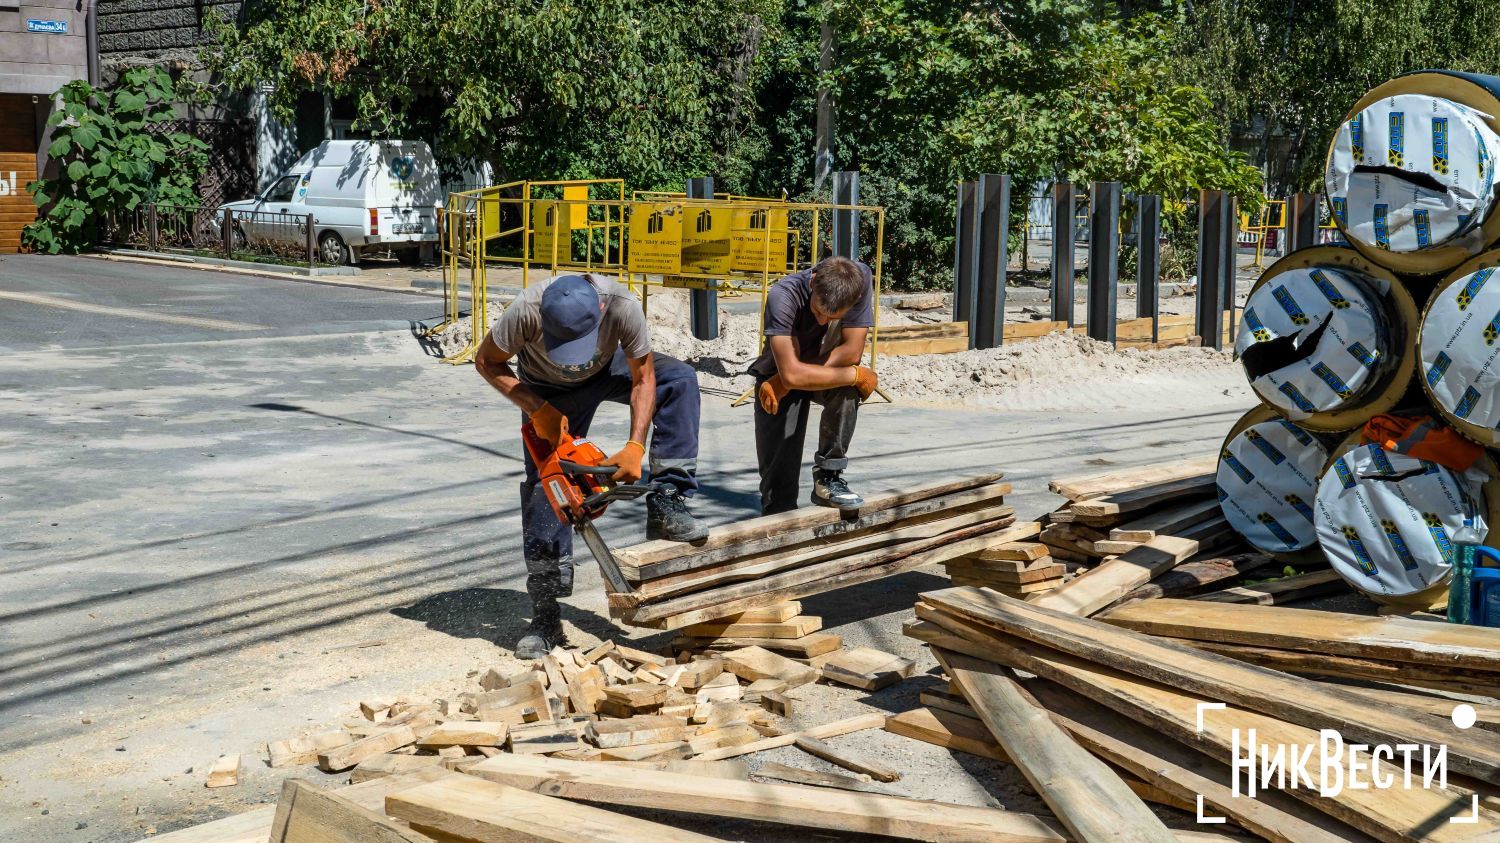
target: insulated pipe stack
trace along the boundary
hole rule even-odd
[[[1262,405],[1240,421],[1223,444],[1218,472],[1219,497],[1228,521],[1255,547],[1291,561],[1324,557],[1350,584],[1380,602],[1423,608],[1444,603],[1456,540],[1482,542],[1500,514],[1500,485],[1492,456],[1455,468],[1449,449],[1433,448],[1450,427],[1486,448],[1500,447],[1500,278],[1491,279],[1500,264],[1500,192],[1500,78],[1450,71],[1423,71],[1391,79],[1357,101],[1336,133],[1328,155],[1324,189],[1333,220],[1349,245],[1301,248],[1271,266],[1249,293],[1242,315],[1235,350]],[[1434,418],[1436,437],[1384,423],[1388,414],[1398,419]],[[1385,431],[1373,444],[1363,431],[1371,419]]]

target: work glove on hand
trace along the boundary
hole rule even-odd
[[[536,433],[556,447],[560,444],[569,436],[568,419],[549,403],[544,403],[529,416]]]
[[[610,478],[620,483],[633,483],[641,479],[643,473],[642,468],[642,462],[645,455],[645,448],[638,442],[631,440],[618,452],[600,463],[604,466],[615,466],[619,468]]]
[[[878,380],[875,370],[865,366],[856,366],[853,385],[858,391],[862,400],[867,399],[876,389],[878,385]]]
[[[763,381],[758,390],[758,400],[761,407],[768,413],[774,415],[778,412],[780,400],[788,394],[789,390],[784,384],[779,373]]]

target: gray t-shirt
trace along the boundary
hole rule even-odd
[[[871,270],[865,263],[857,262],[867,283],[864,296],[848,310],[842,319],[819,325],[811,309],[812,279],[815,267],[787,275],[777,281],[768,291],[762,332],[766,337],[787,336],[792,337],[799,361],[821,364],[842,340],[842,328],[868,328],[874,325],[873,279]],[[767,378],[777,373],[776,363],[768,343],[763,353],[748,370],[759,378]]]
[[[528,382],[565,386],[580,383],[608,368],[617,348],[622,348],[627,358],[638,359],[648,355],[650,348],[646,318],[636,295],[625,286],[607,277],[587,275],[598,293],[603,307],[596,352],[588,363],[577,367],[560,366],[548,358],[543,341],[541,302],[543,292],[553,279],[532,284],[522,291],[506,309],[491,330],[492,339],[501,350],[514,356],[521,379]]]

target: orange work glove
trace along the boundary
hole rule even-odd
[[[867,399],[876,389],[878,385],[878,380],[875,370],[865,366],[856,366],[853,384],[859,392],[862,400]]]
[[[778,412],[780,400],[788,394],[789,390],[784,384],[779,373],[765,380],[759,387],[758,398],[760,406],[768,413],[774,415]]]
[[[634,440],[629,440],[623,449],[600,463],[605,466],[615,466],[619,469],[611,476],[613,480],[622,483],[634,483],[642,478],[642,462],[645,455],[645,447]]]
[[[550,404],[544,402],[536,411],[531,414],[530,419],[537,434],[555,446],[561,444],[569,435],[568,422],[565,416]]]

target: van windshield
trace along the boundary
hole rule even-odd
[[[291,202],[300,176],[296,175],[289,175],[283,177],[268,190],[264,202]]]

